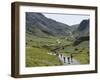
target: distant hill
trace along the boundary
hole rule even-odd
[[[79,24],[75,24],[70,26],[73,33],[75,32],[73,31],[76,31],[80,24],[79,22]]]
[[[74,43],[75,45],[78,44],[83,41],[88,41],[89,39],[89,19],[87,20],[82,20],[81,23],[77,24],[74,24],[71,26],[68,25],[60,22],[58,22],[52,19],[46,17],[41,13],[26,12],[26,33],[33,36],[42,37],[52,36],[57,37],[63,37],[67,38],[67,37],[71,36],[72,39],[74,39]]]
[[[64,24],[60,22],[58,22],[52,19],[50,19],[44,16],[43,14],[39,13],[26,12],[26,32],[32,35],[38,36],[41,37],[50,35],[51,36],[68,36],[71,32],[71,27],[66,24]]]
[[[79,25],[75,31],[73,31],[73,35],[74,35],[76,39],[74,44],[78,44],[83,41],[89,41],[89,20],[83,20]]]

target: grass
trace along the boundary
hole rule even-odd
[[[31,67],[35,66],[33,67],[38,66],[54,66],[61,65],[61,63],[58,58],[54,55],[52,55],[46,54],[49,52],[45,49],[41,48],[36,48],[30,47],[32,48],[26,48],[26,67]]]
[[[74,57],[76,59],[82,64],[89,64],[89,57],[87,53],[82,53]]]
[[[89,64],[89,48],[88,43],[89,45],[88,41],[85,41],[80,44],[76,46],[71,46],[65,47],[65,49],[60,51],[60,53],[62,53],[66,56],[71,56],[69,55],[73,54],[73,58],[74,58],[80,62],[82,64]]]
[[[59,60],[57,56],[48,54],[47,53],[51,51],[51,50],[56,48],[59,47],[65,46],[64,49],[60,49],[59,52],[62,53],[67,56],[70,56],[70,54],[73,54],[73,58],[74,58],[80,62],[82,64],[89,64],[89,46],[88,41],[85,41],[76,46],[72,46],[71,43],[73,43],[69,40],[65,40],[64,38],[61,38],[49,36],[45,38],[39,37],[34,36],[26,34],[26,67],[30,67],[41,66],[53,66],[62,65],[62,64]],[[62,42],[59,44],[57,42],[57,38],[58,39]]]
[[[77,50],[78,48],[77,53],[78,53],[77,56],[74,57],[82,63],[80,64],[89,64],[89,43],[90,42],[86,41],[84,42],[83,42],[77,46]]]

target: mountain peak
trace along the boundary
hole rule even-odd
[[[82,31],[87,27],[89,27],[89,21],[91,20],[87,19],[86,19],[82,21],[79,26],[81,26],[77,28],[79,29],[77,30]]]

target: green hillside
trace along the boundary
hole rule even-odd
[[[70,54],[73,54],[73,57],[77,60],[82,64],[88,64],[89,62],[89,52],[88,41],[85,41],[76,46],[72,46],[72,44],[71,46],[72,42],[63,38],[53,37],[42,38],[30,35],[27,34],[26,41],[26,67],[39,66],[52,66],[63,65],[59,59],[56,55],[53,55],[47,54],[51,52],[51,50],[58,48],[59,48],[59,53],[61,53],[67,56],[70,56]],[[58,38],[61,42],[59,45],[57,42]]]

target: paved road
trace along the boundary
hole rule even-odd
[[[75,65],[80,64],[80,62],[73,58],[71,63],[71,59],[68,63],[68,57],[63,55],[61,57],[61,54],[58,56],[60,60],[63,64],[64,65]],[[65,56],[65,60],[64,62],[64,58]]]

